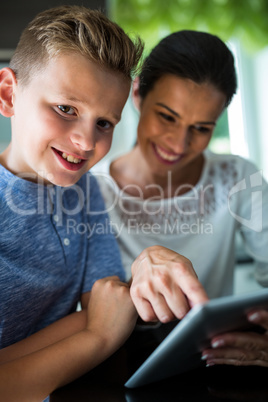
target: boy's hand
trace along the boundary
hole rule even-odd
[[[91,332],[96,334],[103,340],[108,343],[111,348],[115,349],[121,346],[128,337],[129,337],[135,326],[138,315],[131,299],[130,294],[129,285],[120,281],[117,276],[112,276],[96,281],[92,288],[88,308],[88,318],[87,329]]]
[[[68,335],[64,336],[67,326],[77,321],[63,319],[55,323],[54,330],[46,331],[41,338],[41,342],[37,342],[30,353],[20,354],[19,358],[12,358],[0,364],[0,390],[1,400],[8,401],[39,401],[43,400],[56,389],[72,381],[97,366],[118,349],[132,332],[137,319],[137,314],[129,293],[129,286],[119,281],[116,276],[99,280],[93,286],[88,304],[86,322],[83,311],[77,316],[83,318],[74,331],[71,327]],[[62,324],[64,328],[60,335],[56,335],[55,342],[51,339],[56,329],[61,329]]]
[[[193,305],[206,302],[208,298],[204,289],[199,281],[191,263],[187,258],[173,251],[161,246],[155,246],[145,249],[132,264],[132,282],[130,291],[132,299],[141,318],[145,321],[151,321],[160,320],[163,324],[176,318],[181,319]]]

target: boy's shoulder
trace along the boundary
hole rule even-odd
[[[8,184],[8,182],[12,177],[13,176],[11,172],[9,172],[0,162],[0,185],[1,187],[6,185],[7,182]]]

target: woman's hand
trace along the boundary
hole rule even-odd
[[[259,366],[268,367],[268,311],[264,310],[252,310],[248,315],[248,319],[250,323],[258,325],[263,328],[264,332],[265,333],[261,334],[254,332],[232,332],[216,336],[211,341],[212,348],[204,350],[202,354],[202,359],[206,361],[207,365],[210,366],[217,364],[223,364],[241,366]]]
[[[191,263],[187,258],[173,251],[161,246],[154,246],[146,249],[139,255],[132,265],[132,282],[130,292],[132,299],[141,318],[145,321],[153,321],[160,320],[163,324],[176,318],[181,320],[193,305],[206,302],[208,298],[204,289],[199,281]]]
[[[120,281],[116,275],[95,281],[91,291],[88,307],[88,318],[87,329],[92,333],[97,334],[98,337],[106,342],[112,349],[116,350],[126,340],[133,330],[135,326],[137,318],[137,313],[130,296],[129,285]]]

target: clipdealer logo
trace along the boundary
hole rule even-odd
[[[228,205],[230,213],[236,220],[244,226],[256,232],[261,232],[263,227],[262,224],[263,201],[262,198],[262,188],[263,181],[262,176],[262,172],[258,171],[249,177],[249,183],[244,179],[239,182],[230,190],[228,200]],[[246,218],[238,215],[236,212],[232,211],[231,202],[232,197],[238,195],[243,191],[249,191],[249,201],[251,208],[250,218]]]
[[[22,176],[15,176],[8,184],[5,192],[5,196],[7,204],[12,211],[20,215],[37,215],[57,213],[59,220],[56,225],[63,225],[62,219],[64,215],[73,217],[84,209],[86,213],[94,216],[109,213],[117,205],[123,213],[134,217],[144,212],[147,215],[153,215],[159,211],[147,209],[148,203],[151,199],[144,199],[141,188],[139,201],[145,201],[138,204],[141,209],[140,211],[130,209],[131,203],[125,204],[125,201],[132,200],[131,196],[126,197],[121,196],[121,192],[124,196],[124,188],[116,196],[109,205],[104,206],[104,209],[91,210],[90,201],[90,176],[87,176],[85,189],[80,188],[78,184],[66,188],[62,188],[51,185],[46,186],[49,195],[45,197],[45,188],[44,183],[41,178],[37,182],[37,199],[37,203],[20,205],[20,201],[17,197],[16,187],[20,185],[20,179],[32,180],[31,174],[25,174]],[[227,207],[231,216],[238,222],[245,227],[257,232],[261,232],[263,228],[263,181],[262,172],[258,171],[237,183],[230,189],[226,197]],[[191,188],[191,195],[188,191],[182,198],[193,203],[194,209],[181,210],[179,204],[175,206],[177,213],[184,215],[204,214],[206,201],[205,194],[210,191],[212,186],[209,185],[201,189],[201,193],[197,193],[195,188]],[[65,206],[63,200],[65,192],[72,192],[72,201],[71,205]],[[192,228],[187,227],[181,224],[179,229],[176,220],[176,230],[182,232],[188,231],[193,232]],[[169,232],[175,231],[174,221],[168,223]],[[159,200],[163,200],[162,193],[163,189],[157,188],[159,191]],[[71,220],[69,229],[74,229],[74,220]],[[243,204],[239,205],[240,197],[243,191]],[[206,227],[205,233],[213,232]],[[86,229],[79,227],[80,232]],[[135,217],[136,226],[139,226]],[[147,227],[142,228],[142,230],[147,230]],[[168,204],[168,208],[171,208],[171,204]],[[132,223],[130,228],[134,229]],[[203,225],[203,221],[198,222]],[[246,207],[244,208],[245,203],[247,203]]]

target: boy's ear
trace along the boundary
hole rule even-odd
[[[4,68],[0,70],[0,112],[3,116],[8,117],[9,117],[13,116],[14,112],[13,103],[13,96],[15,88],[17,82],[16,80],[15,73],[9,68]]]
[[[139,84],[140,80],[139,77],[135,77],[134,82],[133,80],[132,91],[132,98],[135,108],[139,111],[140,111],[140,107],[141,99],[139,93]]]

